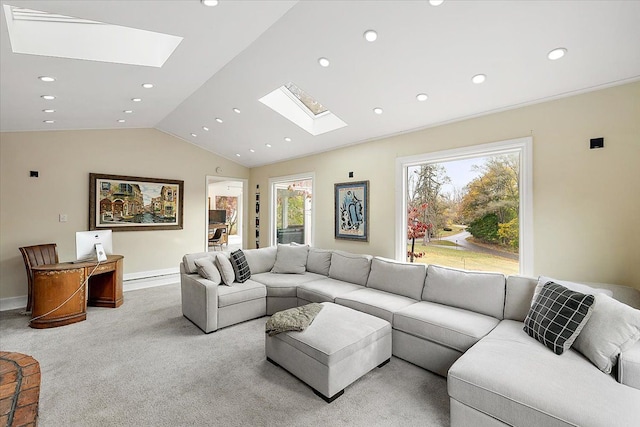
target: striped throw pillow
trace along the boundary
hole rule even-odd
[[[248,263],[244,254],[242,250],[238,248],[238,250],[231,252],[230,257],[231,262],[235,274],[235,278],[237,282],[242,283],[247,281],[251,277],[251,272]]]

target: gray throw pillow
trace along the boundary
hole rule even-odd
[[[198,274],[202,277],[208,279],[218,286],[221,282],[221,276],[219,271],[214,262],[213,258],[209,257],[205,257],[194,260],[195,266],[196,264]]]
[[[604,294],[596,294],[592,315],[580,334],[575,341],[573,347],[587,358],[602,371],[609,374],[615,364],[620,353],[632,347],[640,338],[640,311],[618,301]]]
[[[536,298],[524,322],[524,331],[559,355],[569,349],[591,316],[594,299],[594,295],[587,295],[570,290],[551,281],[543,286]]]
[[[216,254],[215,263],[221,275],[222,282],[226,285],[231,286],[235,280],[235,273],[232,265],[229,259],[225,254],[219,253]]]
[[[273,273],[278,273],[301,274],[305,272],[308,252],[309,248],[307,245],[297,246],[278,244],[277,248],[276,259],[274,266],[271,271]]]
[[[238,248],[238,250],[231,252],[230,260],[234,271],[235,276],[235,280],[240,283],[246,282],[251,276],[251,272],[248,264],[244,254],[242,250]]]

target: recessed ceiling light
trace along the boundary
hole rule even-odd
[[[192,138],[193,137],[197,137],[197,134],[193,133],[191,133]]]
[[[248,150],[252,153],[255,153],[255,150],[253,149]]]
[[[119,123],[125,123],[125,119],[120,119],[116,121]]]
[[[378,107],[377,107],[373,109],[374,113],[380,115],[383,113],[383,109]]]
[[[293,140],[289,137],[285,137],[284,139],[286,142],[290,142]]]
[[[329,60],[327,58],[323,57],[322,57],[318,59],[318,61],[319,65],[323,67],[328,67],[330,64]]]
[[[132,98],[131,100],[134,102],[140,102],[143,100],[140,98]]]
[[[123,113],[128,114],[134,113],[133,112],[133,110],[124,110]]]
[[[238,114],[242,113],[240,112],[242,111],[237,108],[233,108],[233,111]]]
[[[56,111],[53,109],[43,109],[45,110],[41,110],[45,113],[53,113]]]
[[[51,82],[55,81],[55,78],[47,76],[42,76],[38,77],[41,81],[46,82]]]
[[[209,131],[209,128],[205,126],[203,126],[202,129],[206,131]]]
[[[364,37],[367,41],[372,42],[376,40],[378,35],[377,36],[377,32],[373,30],[368,30],[364,32]]]
[[[206,6],[213,7],[218,5],[219,3],[219,1],[217,0],[201,0],[201,3]]]
[[[478,74],[472,77],[472,82],[476,84],[480,84],[484,82],[486,79],[486,75],[482,74]]]
[[[428,98],[427,94],[421,93],[416,96],[416,98],[417,100],[422,102],[427,100]]]
[[[238,153],[234,154],[238,157],[242,156]]]
[[[216,118],[215,121],[219,123],[223,123],[223,120],[220,118]]]
[[[154,86],[153,84],[149,83],[145,83],[141,85],[143,86],[141,87],[148,89],[153,88]]]
[[[561,58],[567,53],[567,49],[565,48],[558,48],[551,50],[548,54],[548,59],[552,60],[556,60]]]
[[[430,5],[434,6],[438,6],[442,4],[445,1],[443,0],[429,0]]]
[[[271,148],[273,146],[271,144],[267,143],[264,145],[268,148]]]
[[[48,124],[52,124],[56,122],[53,120],[44,120],[43,122]]]
[[[45,95],[41,96],[43,99],[47,100],[51,100],[55,99],[55,96],[51,95]]]

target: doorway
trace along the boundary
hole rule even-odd
[[[247,247],[246,235],[244,228],[247,218],[247,191],[248,181],[243,179],[208,176],[207,181],[206,216],[206,250],[210,251],[221,250],[233,251]]]

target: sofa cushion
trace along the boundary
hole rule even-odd
[[[394,314],[399,310],[417,302],[418,301],[407,297],[373,289],[367,288],[353,291],[342,295],[335,298],[335,303],[378,317],[392,323]]]
[[[584,294],[597,295],[595,294],[601,293],[611,297],[614,295],[611,289],[598,288],[580,283],[563,280],[559,280],[551,278],[544,276],[539,276],[538,280],[531,303],[531,305],[544,285],[551,282],[561,285],[570,290]]]
[[[214,262],[213,258],[209,257],[202,257],[204,258],[199,258],[194,261],[197,268],[198,274],[202,277],[212,281],[215,285],[219,285],[221,282],[221,276],[219,271]]]
[[[537,284],[537,278],[528,277],[513,275],[506,277],[506,289],[504,313],[504,318],[512,320],[524,321],[530,309],[535,287]]]
[[[252,274],[262,273],[271,271],[275,263],[277,250],[276,246],[270,246],[270,247],[255,249],[244,249],[243,251]]]
[[[215,257],[215,264],[220,272],[222,281],[222,283],[228,286],[231,286],[235,280],[235,273],[232,265],[229,259],[227,254],[222,253],[218,253]]]
[[[371,270],[367,282],[367,287],[396,294],[405,296],[420,301],[423,290],[426,274],[426,265],[417,263],[416,264],[400,262],[380,257],[374,257],[371,263]]]
[[[499,322],[496,318],[471,311],[430,302],[423,301],[411,305],[394,313],[393,328],[411,335],[434,342],[461,352],[465,352],[472,346],[491,331]]]
[[[252,275],[251,279],[265,285],[267,289],[267,297],[297,297],[297,288],[300,284],[316,280],[325,279],[326,277],[322,275],[307,272],[303,274],[279,274],[267,272]]]
[[[535,299],[531,308],[524,322],[524,331],[529,335],[543,344],[559,355],[568,349],[573,343],[591,315],[594,296],[572,291],[553,282],[549,282],[543,286]]]
[[[370,270],[372,255],[355,254],[339,251],[333,251],[331,258],[331,263],[329,271],[329,277],[333,279],[344,281],[363,286],[366,285]]]
[[[424,300],[466,309],[492,316],[498,319],[503,319],[505,291],[505,276],[499,273],[475,272],[432,265],[428,265],[422,300]]]
[[[241,249],[231,252],[230,259],[234,272],[235,276],[235,281],[242,283],[249,279],[251,276],[251,272],[243,252]]]
[[[306,283],[300,284],[297,289],[297,297],[306,301],[313,302],[334,302],[336,298],[346,293],[365,288],[359,285],[329,278],[323,278],[325,279],[311,281]]]
[[[640,311],[632,308],[604,294],[600,293],[595,295],[595,301],[593,305],[592,315],[576,339],[573,345],[575,349],[583,354],[601,370],[606,373],[610,373],[621,352],[631,348],[640,338]]]
[[[305,272],[308,252],[309,247],[306,245],[290,245],[278,244],[277,248],[276,261],[271,271],[272,273],[293,274],[301,274]]]
[[[580,426],[585,427],[608,426],[640,426],[640,412],[638,406],[640,391],[619,384],[610,376],[604,374],[580,354],[571,348],[560,358],[537,341],[530,338],[522,329],[522,322],[503,320],[496,328],[459,358],[449,370],[447,381],[449,396],[461,403],[486,414],[508,425],[527,426]]]
[[[250,279],[243,283],[235,283],[234,286],[218,286],[218,307],[220,308],[244,302],[267,297],[266,296],[266,287],[263,285]]]
[[[205,257],[210,257],[213,259],[215,258],[215,254],[210,252],[200,252],[196,253],[184,254],[182,261],[183,265],[185,268],[186,272],[190,274],[194,274],[198,273],[197,268],[195,264],[195,260]]]
[[[306,271],[327,276],[329,275],[329,273],[331,262],[332,251],[330,250],[317,249],[312,247],[309,250],[307,258]]]

